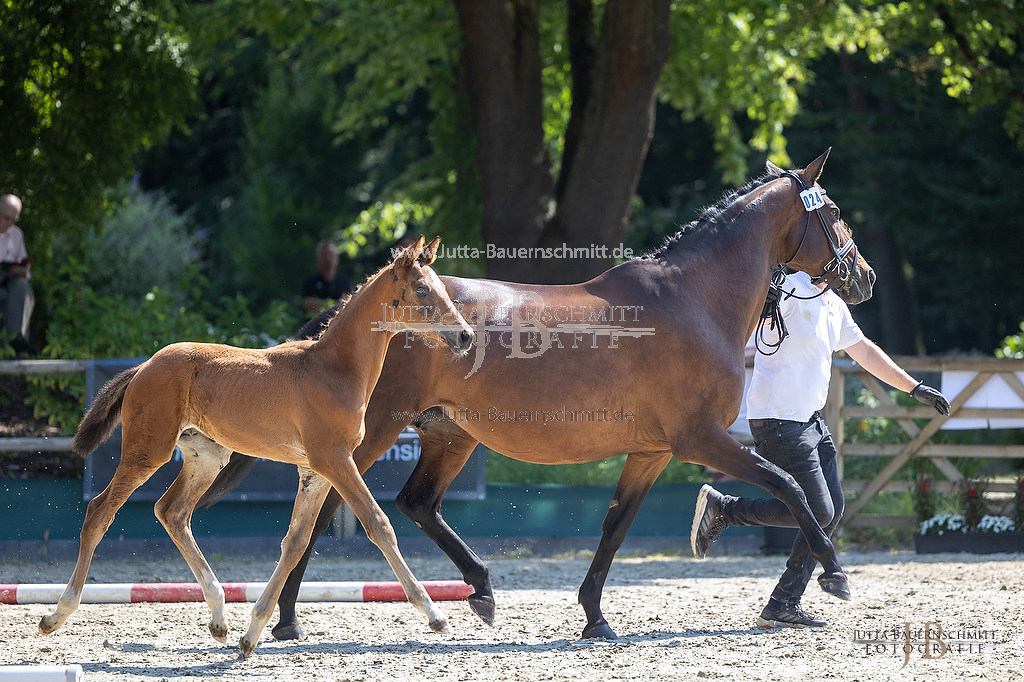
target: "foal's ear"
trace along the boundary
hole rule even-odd
[[[406,270],[411,267],[414,262],[419,258],[423,249],[424,240],[422,234],[415,243],[407,247],[394,261],[394,269],[400,272]]]
[[[806,181],[811,185],[818,181],[825,163],[831,150],[830,146],[823,154],[806,166],[803,172]]]
[[[425,266],[431,265],[435,260],[438,246],[440,242],[440,236],[435,236],[423,249],[419,257],[419,261],[420,265]]]

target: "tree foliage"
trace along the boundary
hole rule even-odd
[[[203,25],[245,26],[266,34],[282,53],[314,64],[320,72],[350,76],[333,120],[336,133],[343,139],[386,123],[420,91],[427,95],[429,154],[409,166],[390,188],[395,197],[434,207],[435,221],[450,238],[515,247],[604,244],[622,241],[654,120],[650,97],[655,94],[689,120],[703,119],[713,135],[718,167],[729,182],[741,182],[765,156],[787,164],[786,129],[799,112],[817,60],[827,53],[864,51],[875,63],[913,53],[913,68],[941,71],[949,92],[983,105],[1019,92],[1019,20],[1010,0],[989,3],[864,1],[835,3],[740,0],[706,3],[567,0],[563,3],[430,0],[387,7],[350,0],[322,0],[283,8],[267,0],[225,0],[203,9],[209,14],[232,19]],[[488,274],[515,278],[579,280],[612,263],[597,259],[587,263],[488,262]],[[1017,104],[1011,103],[1006,116],[1007,131],[1019,133]]]
[[[0,149],[4,149],[4,161],[0,166],[0,189],[21,195],[25,204],[23,222],[32,247],[45,247],[52,232],[71,229],[72,225],[94,224],[104,213],[103,188],[115,185],[131,173],[135,153],[161,139],[173,126],[182,122],[192,102],[193,81],[186,43],[177,24],[178,3],[170,0],[141,3],[118,0],[35,2],[31,0],[4,0],[0,5]],[[42,257],[41,248],[35,248],[34,257]]]

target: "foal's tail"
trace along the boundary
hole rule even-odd
[[[127,386],[142,366],[138,366],[119,373],[105,384],[84,416],[73,438],[73,451],[84,457],[92,452],[109,437],[120,421],[122,403]]]

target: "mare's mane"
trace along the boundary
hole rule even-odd
[[[698,218],[683,226],[674,234],[667,237],[658,248],[641,257],[647,260],[654,260],[665,256],[685,237],[698,231],[705,227],[718,221],[735,202],[770,181],[780,177],[776,174],[767,171],[760,176],[750,180],[740,187],[725,191],[720,199],[715,203],[702,209]]]

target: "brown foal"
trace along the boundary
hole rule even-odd
[[[123,428],[121,458],[109,486],[89,503],[83,527],[77,564],[54,612],[42,618],[38,628],[44,635],[55,631],[78,607],[94,549],[129,495],[170,459],[176,442],[185,454],[182,471],[156,505],[156,514],[200,583],[212,616],[209,628],[216,640],[227,641],[224,591],[193,538],[189,522],[197,501],[227,462],[232,450],[297,465],[300,475],[299,488],[278,566],[253,609],[250,626],[238,644],[243,658],[251,653],[270,617],[285,580],[309,542],[316,515],[332,486],[340,493],[392,567],[411,603],[427,616],[431,630],[446,631],[447,623],[401,557],[391,524],[364,483],[352,454],[364,437],[364,410],[378,379],[391,337],[404,328],[426,329],[459,354],[467,351],[474,334],[453,304],[432,268],[439,238],[425,246],[422,237],[357,290],[316,341],[292,341],[267,349],[245,349],[216,344],[178,343],[167,346],[139,366],[121,373],[105,385],[84,417],[74,439],[74,451],[85,456],[109,436],[120,420]]]

